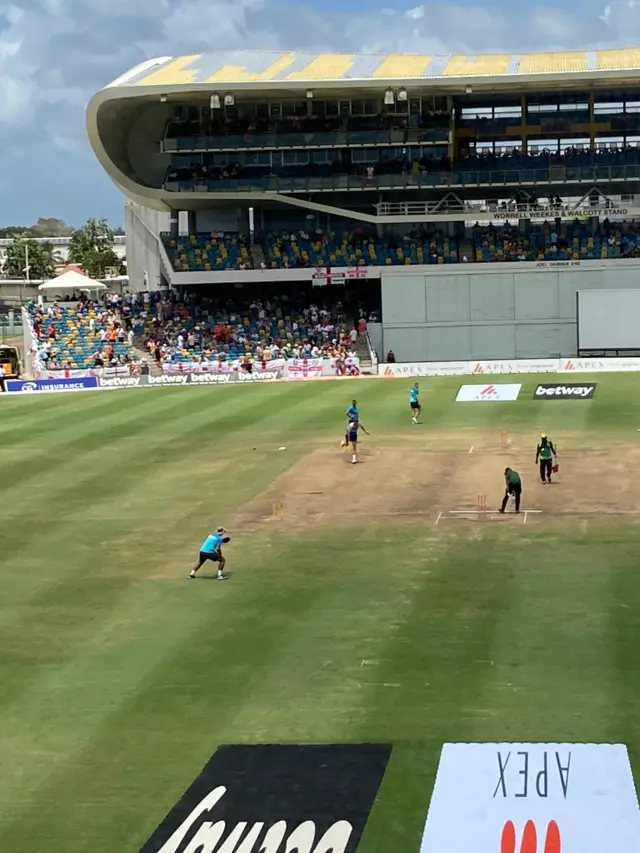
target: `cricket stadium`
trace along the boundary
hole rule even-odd
[[[107,853],[632,853],[640,848],[640,813],[634,780],[640,775],[639,670],[640,420],[640,48],[481,56],[314,54],[281,51],[225,52],[147,60],[95,94],[87,108],[87,133],[96,156],[125,199],[128,289],[81,297],[47,296],[24,307],[26,375],[5,380],[0,400],[0,465],[11,490],[0,522],[3,784],[0,788],[0,850]]]

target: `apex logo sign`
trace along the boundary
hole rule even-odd
[[[595,394],[597,384],[586,385],[572,384],[557,384],[544,384],[538,385],[534,392],[534,399],[592,399]]]
[[[538,829],[535,822],[528,820],[524,826],[519,846],[518,843],[518,833],[512,821],[507,821],[503,829],[500,848],[500,853],[562,853],[560,832],[557,823],[552,820],[547,824],[544,839],[544,847],[539,846],[538,841],[542,841],[542,836],[539,837]]]
[[[142,848],[141,853],[295,853],[355,853],[388,763],[392,747],[384,745],[291,746],[224,746],[219,748],[191,786]]]
[[[456,398],[456,402],[486,402],[491,401],[495,402],[516,401],[522,388],[522,384],[508,384],[495,383],[484,385],[462,385],[459,390]]]
[[[640,811],[627,751],[625,745],[517,743],[445,744],[442,750],[434,789],[422,839],[421,853],[466,853],[473,850],[507,853],[589,853],[605,849],[613,851],[637,848],[640,835]]]

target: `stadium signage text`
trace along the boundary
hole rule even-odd
[[[5,385],[7,393],[67,392],[89,390],[98,388],[98,380],[94,377],[80,377],[82,378],[54,379],[14,380],[6,380]]]
[[[609,208],[605,207],[583,208],[578,208],[569,206],[538,208],[537,210],[519,211],[514,211],[513,216],[515,218],[527,220],[532,219],[543,219],[553,220],[557,218],[597,218],[620,217],[629,215],[629,208]]]
[[[198,374],[194,373],[174,374],[156,376],[146,375],[135,377],[123,377],[101,378],[98,380],[100,388],[122,388],[183,386],[188,385],[217,385],[239,383],[257,383],[275,380],[279,378],[279,371],[255,371],[247,374],[235,372],[215,374],[211,373]]]
[[[450,853],[469,850],[548,851],[624,850],[636,844],[640,827],[640,813],[626,746],[618,744],[472,743],[450,743],[443,746],[419,853]]]
[[[286,850],[301,853],[355,853],[392,751],[390,745],[354,745],[344,746],[226,746],[220,747],[182,798],[143,847],[139,853],[223,853],[281,853]]]
[[[534,393],[534,399],[593,399],[596,389],[596,384],[588,385],[566,384],[567,385],[551,384],[538,385]]]
[[[521,384],[510,384],[491,383],[487,384],[463,385],[460,388],[456,397],[456,402],[512,402],[517,400],[522,386]]]
[[[486,376],[512,374],[519,374],[612,372],[640,372],[640,358],[606,358],[596,359],[574,358],[455,362],[434,362],[379,364],[378,374],[388,378],[412,376],[467,375]]]

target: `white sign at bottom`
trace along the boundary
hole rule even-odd
[[[517,401],[522,385],[520,384],[486,383],[488,384],[462,385],[460,388],[456,397],[456,402],[493,402]]]
[[[618,744],[469,743],[443,745],[433,793],[419,853],[518,853],[524,851],[535,853],[595,853],[638,850],[640,846],[640,811],[626,746]]]

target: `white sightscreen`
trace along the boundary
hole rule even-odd
[[[640,349],[640,289],[613,289],[601,290],[578,290],[577,318],[578,322],[578,350],[589,350]]]

